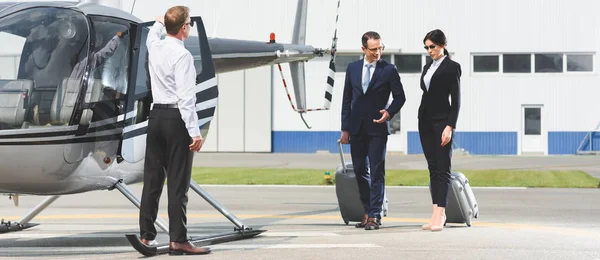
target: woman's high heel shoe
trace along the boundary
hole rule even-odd
[[[444,214],[441,218],[442,222],[441,220],[441,225],[439,226],[431,226],[430,229],[432,232],[438,231],[442,231],[446,220],[446,216]]]
[[[422,225],[422,230],[430,230],[431,228],[431,224],[427,223],[429,224],[426,224]]]
[[[433,204],[433,212],[430,220],[429,223],[422,225],[422,230],[431,230],[431,228],[432,224],[435,220],[434,216],[435,217],[437,209],[438,208],[436,204]]]

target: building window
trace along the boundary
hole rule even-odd
[[[403,54],[399,55],[395,55],[395,64],[397,67],[399,72],[402,73],[420,73],[422,70],[422,55],[418,54]]]
[[[503,72],[508,73],[531,73],[531,54],[503,54]]]
[[[361,59],[359,54],[343,54],[337,53],[339,54],[336,54],[335,62],[335,66],[336,72],[346,73],[347,67],[351,62]]]
[[[523,108],[525,109],[524,113],[525,121],[525,135],[540,135],[541,133],[541,108],[537,107],[533,107],[529,108]]]
[[[535,54],[535,73],[563,73],[563,54]]]
[[[499,56],[497,55],[476,55],[478,56],[473,56],[473,66],[474,72],[499,72]]]
[[[393,63],[392,56],[394,55],[388,54],[382,54],[381,59],[385,60],[386,62],[394,64]]]
[[[472,54],[473,72],[477,73],[486,72],[515,73],[552,73],[575,72],[594,72],[594,54],[586,54],[576,53],[572,54],[564,53],[540,53],[526,54]]]
[[[398,112],[390,120],[390,133],[393,134],[400,134],[401,132],[401,114],[402,113]]]
[[[593,55],[589,54],[568,54],[566,55],[567,65],[567,71],[571,72],[572,71],[577,71],[592,72],[593,70]]]

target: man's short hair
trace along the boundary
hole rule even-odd
[[[189,8],[185,6],[175,6],[168,9],[164,16],[164,20],[166,29],[168,34],[172,35],[176,35],[179,31],[181,27],[185,24],[189,16]]]
[[[368,47],[367,43],[368,39],[374,39],[376,40],[381,38],[379,34],[377,32],[373,31],[369,31],[365,33],[364,33],[362,37],[362,45],[366,48]]]

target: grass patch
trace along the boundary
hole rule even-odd
[[[331,179],[335,184],[335,171],[331,170],[299,169],[269,168],[215,168],[193,167],[192,178],[200,184],[266,184],[289,185],[327,185],[324,175],[326,171],[330,172]],[[541,187],[564,188],[596,188],[600,186],[600,181],[584,172],[568,170],[562,171],[530,170],[468,170],[463,172],[469,179],[470,185],[474,187]],[[425,170],[386,170],[386,186],[427,186],[429,182],[429,173]]]

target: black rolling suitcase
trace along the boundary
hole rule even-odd
[[[335,178],[336,194],[338,201],[341,215],[343,220],[346,225],[350,222],[362,222],[364,214],[364,209],[360,199],[358,186],[353,168],[352,162],[344,159],[341,141],[338,139],[338,146],[340,155],[341,163],[336,169]],[[385,191],[381,215],[383,217],[388,215],[388,200]]]

